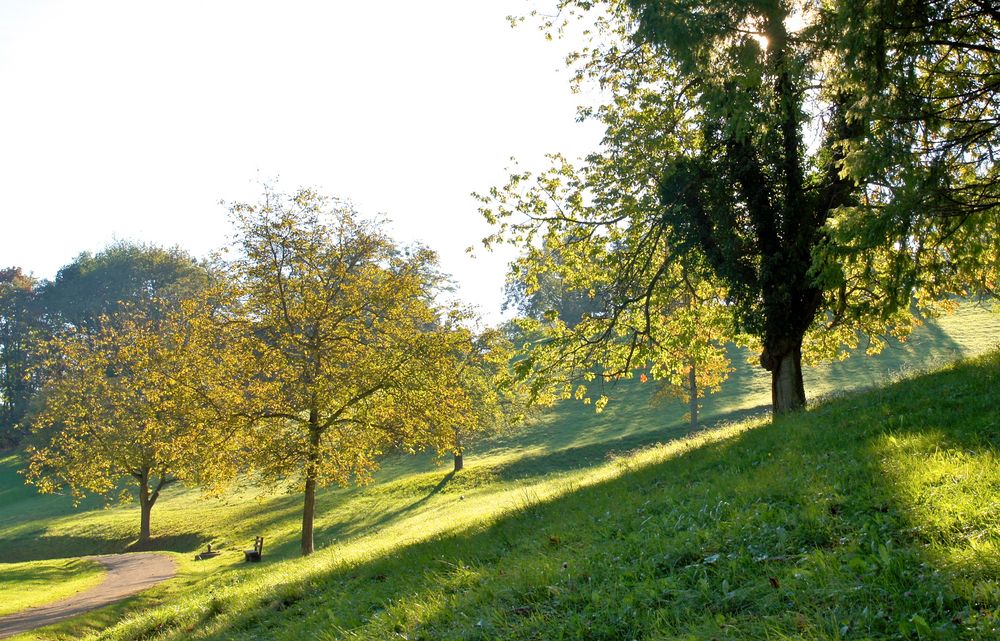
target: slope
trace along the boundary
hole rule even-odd
[[[79,638],[84,630],[105,628],[124,615],[128,619],[104,638],[291,638],[297,635],[346,637],[358,626],[361,637],[411,633],[429,638],[519,635],[480,616],[483,625],[468,630],[450,619],[472,616],[459,604],[434,597],[479,588],[478,602],[520,625],[545,612],[517,593],[515,575],[539,593],[566,591],[545,572],[555,569],[557,578],[571,567],[546,567],[548,555],[613,546],[617,536],[598,529],[584,542],[572,543],[590,527],[568,518],[580,512],[603,517],[607,529],[649,509],[636,505],[606,482],[647,463],[697,449],[671,464],[694,463],[720,439],[742,441],[744,431],[760,423],[749,421],[634,456],[628,451],[685,434],[680,405],[649,408],[648,388],[633,384],[612,389],[617,401],[600,417],[576,403],[562,406],[531,431],[485,444],[462,475],[444,474],[431,457],[401,459],[388,465],[375,486],[358,490],[331,490],[322,496],[320,529],[325,552],[304,562],[294,557],[299,500],[295,495],[270,495],[250,488],[216,501],[203,501],[195,492],[171,492],[154,511],[154,526],[161,534],[155,547],[190,552],[209,540],[228,543],[228,552],[215,561],[197,564],[182,556],[182,578],[129,603],[57,628],[43,637]],[[133,536],[135,515],[129,508],[100,509],[94,502],[75,512],[64,497],[39,497],[18,483],[10,457],[0,467],[0,561],[26,561],[122,550]],[[817,370],[813,387],[864,385],[888,372],[914,369],[939,359],[982,349],[998,336],[996,316],[973,309],[931,324],[906,345],[893,347],[877,359],[853,359]],[[741,367],[734,384],[709,401],[713,420],[739,418],[766,400],[766,384],[756,387],[754,371]],[[467,573],[460,568],[494,564],[516,545],[532,550],[515,569],[499,569],[493,587],[480,572]],[[268,536],[267,561],[262,567],[243,566],[239,548],[256,533]],[[742,458],[722,455],[713,468],[680,474],[694,488],[701,487],[696,477],[718,473],[728,465],[741,470]],[[588,568],[573,580],[604,586],[603,562],[590,557]],[[380,628],[380,614],[409,599],[391,633]],[[568,636],[594,636],[595,621],[582,614],[583,627]],[[804,490],[802,480],[789,475],[774,480]],[[322,620],[300,615],[300,604],[322,614]],[[658,542],[664,534],[647,531],[653,519],[640,530]],[[663,552],[677,549],[678,539],[663,542]],[[670,502],[685,504],[691,497],[671,495]],[[678,528],[685,524],[683,511],[676,513]],[[925,619],[893,621],[913,626]],[[588,590],[601,603],[603,590]],[[656,627],[635,629],[658,636]],[[505,600],[528,601],[505,608]],[[492,562],[480,549],[499,555]],[[779,587],[788,581],[774,574]],[[666,477],[681,473],[672,467]]]
[[[1000,391],[1000,352],[940,371],[820,405],[807,413],[770,423],[752,420],[620,458],[577,478],[577,483],[549,497],[530,495],[482,523],[406,546],[369,547],[366,554],[352,555],[350,547],[307,562],[286,562],[212,583],[212,591],[143,613],[96,638],[111,639],[695,639],[995,638],[1000,618],[1000,457]]]

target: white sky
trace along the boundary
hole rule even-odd
[[[479,247],[475,261],[464,252],[489,232],[469,194],[503,182],[514,155],[527,167],[541,167],[543,153],[561,151],[575,157],[594,149],[600,132],[574,121],[578,97],[571,95],[562,61],[564,45],[548,42],[530,25],[511,30],[506,15],[526,13],[533,5],[527,0],[385,0],[379,2],[204,0],[0,0],[0,267],[17,266],[47,279],[82,250],[97,251],[116,238],[180,246],[200,257],[223,244],[230,228],[221,201],[255,200],[260,191],[256,181],[278,177],[284,191],[304,184],[354,201],[363,215],[388,215],[398,241],[420,241],[440,252],[443,268],[461,284],[460,295],[494,321],[498,316],[507,255],[489,255]]]

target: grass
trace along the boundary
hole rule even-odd
[[[120,605],[48,629],[42,638],[161,639],[556,638],[990,638],[1000,604],[998,545],[997,386],[998,356],[993,357],[869,392],[820,403],[806,414],[769,425],[752,411],[767,400],[767,381],[747,368],[739,370],[734,384],[709,401],[708,420],[741,419],[685,439],[681,405],[648,407],[648,389],[634,383],[611,389],[615,401],[601,417],[576,404],[564,404],[532,431],[484,444],[457,476],[449,474],[429,456],[392,461],[371,488],[324,491],[319,507],[318,554],[307,560],[296,559],[299,497],[246,490],[208,502],[192,492],[170,491],[153,510],[155,547],[180,551],[180,577]],[[26,561],[122,550],[134,536],[137,509],[86,504],[74,512],[65,497],[40,497],[20,486],[10,457],[0,460],[0,561]],[[943,319],[876,359],[855,359],[812,371],[807,389],[827,391],[849,384],[867,386],[888,374],[922,368],[988,347],[1000,332],[997,317],[966,308],[960,316]],[[267,536],[266,561],[258,566],[242,565],[240,551],[256,533]],[[224,555],[196,564],[189,554],[208,541],[226,544]]]
[[[84,559],[53,559],[53,560],[0,564],[0,616],[51,603],[85,590],[101,582],[106,574],[102,567],[96,562]]]

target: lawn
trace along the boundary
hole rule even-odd
[[[27,608],[41,606],[81,592],[101,582],[106,574],[102,567],[94,561],[76,558],[71,558],[0,564],[0,616],[14,613]]]
[[[649,406],[649,388],[632,381],[609,390],[614,400],[602,416],[579,404],[563,404],[526,432],[479,445],[457,476],[431,455],[391,460],[371,487],[325,491],[318,505],[317,556],[296,559],[300,498],[248,488],[212,501],[184,489],[169,492],[153,510],[154,547],[182,552],[180,577],[121,605],[56,626],[42,638],[80,638],[88,631],[103,639],[496,638],[729,638],[979,638],[995,625],[998,605],[996,507],[1000,485],[997,467],[997,361],[995,357],[865,393],[819,403],[804,415],[772,424],[754,414],[768,399],[768,379],[742,366],[730,385],[707,402],[706,421],[728,423],[686,439],[682,405]],[[13,456],[0,460],[0,561],[21,562],[123,550],[134,537],[138,510],[89,502],[76,511],[66,497],[40,497],[19,485]],[[998,318],[982,310],[964,309],[960,315],[939,320],[877,358],[857,358],[812,370],[806,387],[812,394],[868,385],[988,348],[1000,333]],[[266,561],[258,566],[243,565],[240,551],[257,533],[267,536]],[[227,551],[213,561],[193,562],[190,553],[211,540]]]

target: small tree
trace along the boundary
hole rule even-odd
[[[658,381],[658,398],[680,398],[689,405],[688,418],[692,432],[699,427],[700,399],[719,390],[732,369],[726,350],[727,341],[731,336],[731,317],[722,303],[722,294],[707,281],[685,278],[685,292],[659,320],[658,340],[652,354],[653,361],[650,369],[654,379]]]
[[[586,311],[566,318],[557,304],[541,309],[521,302],[519,307],[531,315],[517,322],[529,339],[517,364],[520,377],[530,380],[533,397],[547,400],[577,398],[602,410],[608,397],[591,398],[591,382],[599,379],[606,382],[634,376],[635,370],[646,369],[659,384],[659,396],[678,396],[690,402],[692,427],[697,426],[698,399],[718,389],[731,370],[724,346],[733,335],[732,310],[725,302],[726,291],[709,280],[703,260],[673,251],[664,228],[617,224],[656,207],[656,169],[646,155],[640,158],[643,164],[618,167],[630,176],[646,175],[648,189],[625,193],[616,186],[621,176],[603,166],[577,169],[556,155],[553,168],[535,180],[528,174],[514,175],[506,186],[482,197],[484,215],[501,229],[486,242],[507,242],[526,247],[511,269],[508,289],[517,301],[587,301]],[[557,282],[560,294],[545,294]]]
[[[325,484],[364,482],[377,466],[377,457],[389,448],[414,449],[434,439],[438,426],[451,424],[462,413],[464,400],[451,384],[455,347],[455,333],[441,329],[443,311],[433,303],[438,277],[433,253],[425,249],[401,250],[375,224],[359,220],[349,206],[304,189],[289,197],[267,189],[260,204],[234,204],[230,210],[237,226],[237,258],[231,267],[242,305],[239,312],[254,343],[248,356],[257,381],[250,404],[256,466],[265,478],[298,478],[304,493],[301,540],[302,555],[313,553],[316,491]]]
[[[455,379],[454,384],[464,400],[458,407],[462,409],[453,422],[451,428],[442,432],[443,441],[438,444],[439,450],[453,453],[453,468],[456,473],[463,469],[466,449],[471,439],[513,428],[524,420],[528,409],[523,385],[514,375],[511,367],[514,351],[511,341],[498,329],[488,329],[477,334],[463,328],[458,330],[460,351],[454,354]]]
[[[198,334],[189,316],[197,307],[167,311],[162,308],[154,318],[127,308],[114,320],[104,319],[93,333],[70,330],[59,333],[48,343],[48,380],[37,398],[32,425],[37,442],[27,448],[27,480],[44,492],[57,492],[66,487],[77,501],[89,493],[127,501],[137,499],[140,505],[139,543],[148,542],[151,535],[150,512],[165,488],[181,480],[215,487],[235,475],[234,458],[229,454],[232,443],[219,432],[218,416],[209,410],[196,386],[186,379],[196,371],[207,377],[213,354],[221,353],[217,335]]]

